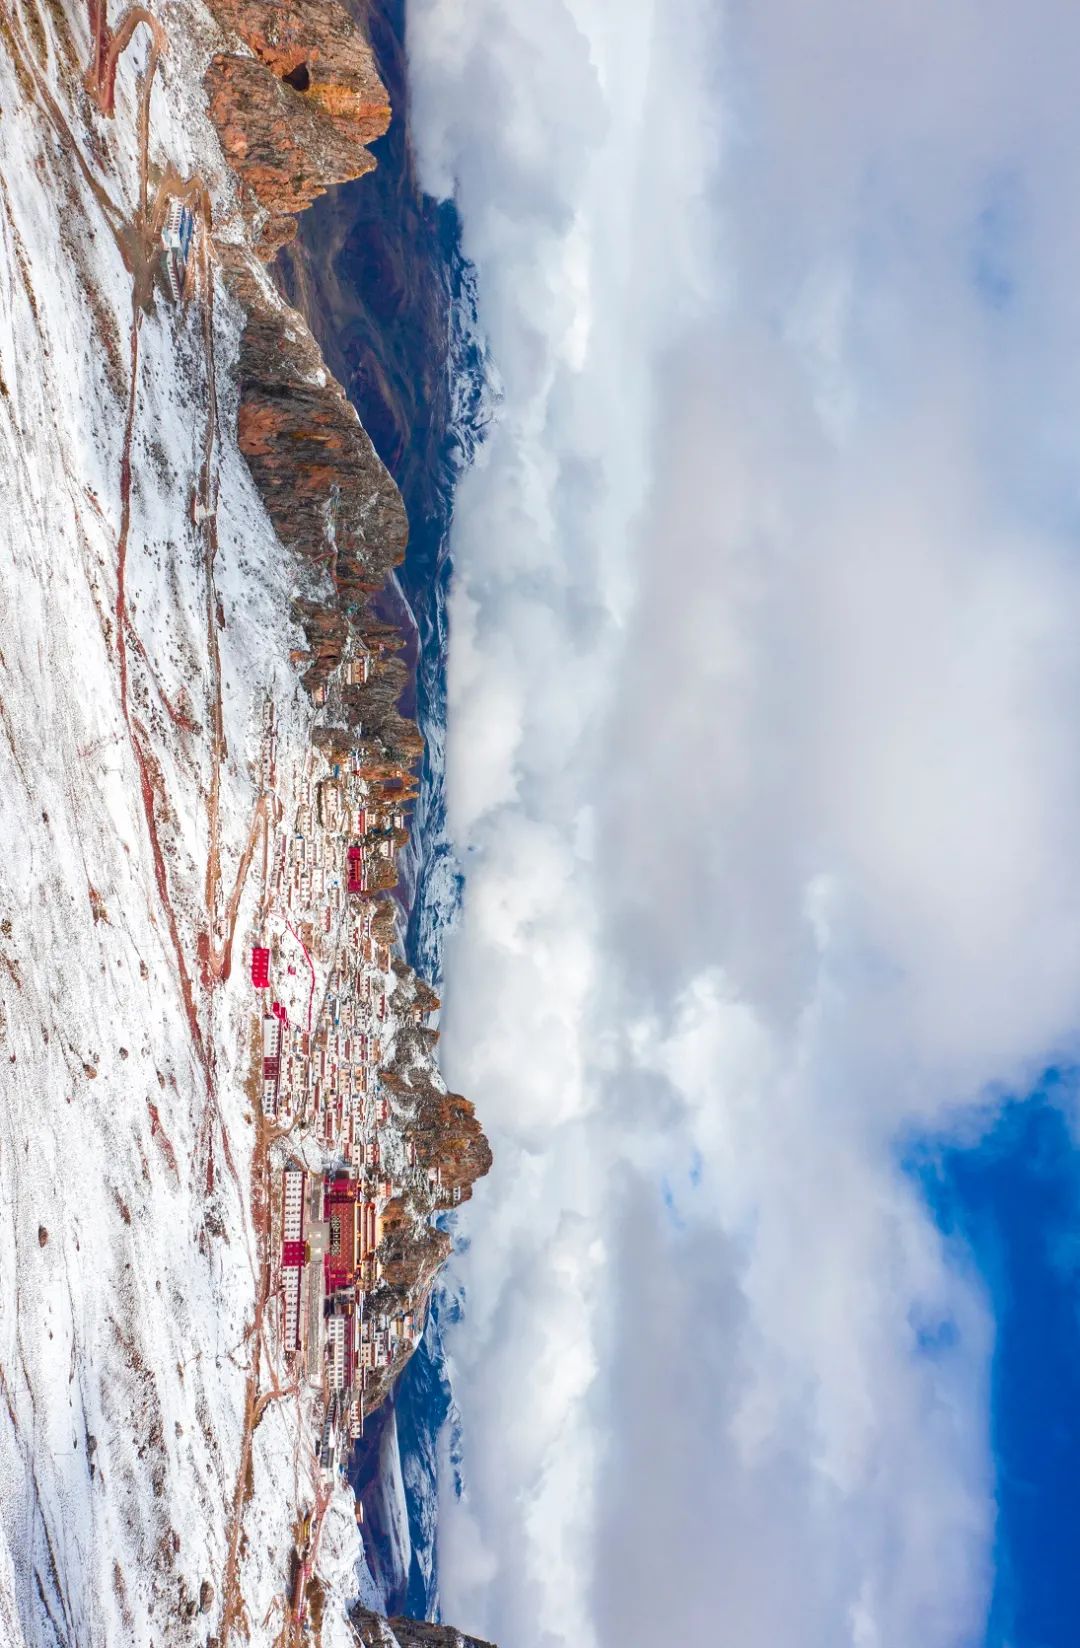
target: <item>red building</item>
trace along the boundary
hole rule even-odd
[[[327,1294],[352,1285],[359,1260],[357,1222],[358,1217],[357,1196],[358,1186],[356,1180],[340,1176],[325,1181],[323,1215],[330,1227],[328,1250],[325,1260],[325,1278]]]
[[[349,894],[356,894],[366,891],[366,880],[363,849],[358,845],[349,846],[347,854],[348,864],[348,873],[347,890]]]
[[[268,948],[257,946],[252,949],[251,968],[251,977],[253,985],[259,989],[267,987],[269,983],[269,974],[270,952]]]

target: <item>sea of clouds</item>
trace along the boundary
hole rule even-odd
[[[466,1494],[443,1503],[439,1554],[445,1616],[513,1648],[640,1648],[674,1640],[769,1648],[953,1648],[979,1639],[992,1575],[995,1485],[987,1416],[994,1319],[967,1255],[938,1230],[902,1160],[914,1138],[978,1138],[999,1099],[1075,1053],[1080,977],[1080,419],[1080,123],[1075,96],[1080,10],[1067,3],[764,0],[409,0],[412,130],[425,187],[458,203],[501,397],[497,422],[456,500],[449,670],[448,819],[468,875],[463,917],[445,952],[444,1072],[478,1103],[497,1161],[464,1219],[466,1318],[447,1337],[464,1430]]]

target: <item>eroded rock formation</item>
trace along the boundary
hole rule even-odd
[[[209,0],[210,8],[225,32],[252,55],[235,50],[215,54],[204,78],[211,110],[225,153],[253,205],[265,213],[260,240],[262,255],[270,256],[295,233],[295,213],[306,207],[330,186],[364,174],[376,164],[365,145],[385,132],[390,118],[389,102],[369,44],[348,12],[334,0],[295,0],[288,6],[272,0]]]
[[[311,656],[304,683],[312,689],[324,682],[341,659],[351,620],[361,624],[365,604],[404,556],[408,530],[401,498],[340,386],[327,372],[321,353],[304,320],[281,300],[260,275],[245,250],[224,246],[221,251],[228,287],[247,315],[240,343],[238,440],[279,538],[305,563],[294,611],[305,629]]]
[[[438,1272],[452,1248],[450,1234],[432,1223],[432,1214],[448,1211],[471,1197],[473,1184],[491,1169],[491,1149],[469,1100],[445,1090],[432,1058],[437,1036],[424,1022],[439,1000],[405,963],[394,960],[395,985],[390,1004],[397,1027],[391,1060],[380,1071],[380,1089],[390,1105],[393,1126],[409,1144],[411,1177],[382,1210],[379,1255],[380,1277],[368,1296],[367,1310],[391,1318],[407,1315],[421,1322]],[[377,1372],[365,1395],[365,1411],[373,1412],[388,1393],[412,1350],[403,1340],[386,1368]],[[387,899],[379,909],[383,927],[392,918],[393,904]]]

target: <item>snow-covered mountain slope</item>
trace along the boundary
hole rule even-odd
[[[265,704],[274,703],[279,770],[303,763],[319,718],[291,660],[318,674],[334,667],[335,616],[317,543],[281,538],[305,511],[360,581],[385,559],[369,514],[301,476],[274,514],[251,474],[282,432],[247,401],[250,321],[235,296],[237,268],[270,311],[275,300],[246,247],[296,204],[253,162],[239,186],[222,153],[259,155],[241,123],[263,94],[285,121],[300,69],[221,32],[235,20],[274,32],[278,8],[225,1],[107,14],[106,0],[20,0],[0,15],[0,490],[4,543],[0,561],[0,1070],[0,1262],[0,1642],[25,1647],[301,1641],[315,1624],[291,1608],[298,1547],[310,1556],[323,1648],[354,1640],[346,1615],[361,1551],[350,1491],[319,1473],[309,1395],[287,1377],[269,1299],[272,1174],[252,1075],[256,1027],[246,959],[262,918],[269,841],[282,805],[260,770]],[[288,314],[309,404],[331,386]],[[218,126],[209,117],[201,76],[213,58],[217,68]],[[327,441],[353,441],[334,403],[321,426]],[[335,126],[334,168],[349,176],[345,137]],[[324,1510],[313,1543],[303,1524],[313,1504]],[[359,119],[378,102],[367,79]],[[250,411],[239,448],[236,416]]]
[[[249,1614],[261,1618],[279,1595],[291,1540],[296,1417],[284,1403],[268,1409],[244,1458],[256,1251],[251,1210],[252,1121],[242,1085],[249,1008],[236,973],[212,991],[200,991],[194,961],[211,850],[207,800],[216,775],[221,882],[231,889],[257,797],[251,767],[257,697],[272,686],[300,737],[306,714],[287,662],[290,627],[281,554],[223,414],[216,435],[217,555],[208,585],[204,528],[192,520],[208,438],[211,349],[226,383],[239,323],[220,291],[178,308],[158,286],[143,308],[134,303],[126,239],[139,202],[138,108],[150,39],[143,32],[118,68],[116,118],[95,119],[76,72],[90,45],[70,11],[44,21],[30,6],[13,23],[0,56],[4,159],[0,224],[0,424],[5,552],[0,558],[3,830],[1,865],[4,1090],[0,1190],[5,1278],[0,1304],[2,1613],[11,1642],[113,1644],[204,1641],[202,1608],[219,1615],[237,1517],[250,1486],[253,1504],[242,1586]],[[150,102],[150,166],[186,171],[217,148],[190,95],[183,63],[165,55]],[[220,760],[210,733],[217,689],[205,639],[212,620],[220,646]],[[243,888],[236,924],[251,918]]]

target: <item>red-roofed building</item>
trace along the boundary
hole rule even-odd
[[[354,1282],[356,1267],[360,1257],[357,1226],[358,1220],[358,1181],[354,1178],[337,1176],[324,1182],[323,1217],[331,1229],[325,1262],[326,1291],[328,1295],[338,1289],[350,1287]]]

